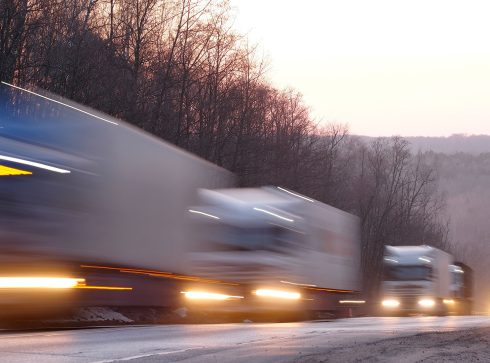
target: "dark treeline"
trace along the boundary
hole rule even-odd
[[[443,203],[436,190],[437,180],[434,170],[425,161],[423,155],[412,155],[406,141],[400,138],[382,139],[366,142],[350,136],[346,127],[332,124],[320,126],[313,120],[300,94],[292,90],[278,90],[266,80],[264,63],[245,37],[233,31],[230,6],[225,0],[0,0],[0,79],[24,86],[37,86],[124,119],[147,131],[236,173],[241,186],[272,184],[287,187],[358,215],[362,224],[364,277],[368,288],[377,286],[384,244],[431,244],[443,247],[446,242],[446,227],[438,218]]]

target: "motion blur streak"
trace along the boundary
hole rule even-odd
[[[75,278],[66,278],[44,277],[0,277],[0,288],[4,289],[29,288],[37,288],[58,289],[62,289],[75,288],[81,286],[85,283],[85,279]]]
[[[106,286],[100,286],[82,285],[78,285],[80,286],[75,286],[75,288],[80,289],[84,289],[103,290],[119,290],[119,291],[123,290],[130,291],[134,289],[130,287],[126,287]]]
[[[13,85],[2,81],[1,83],[3,84],[22,91],[42,98],[56,103],[75,110],[103,121],[111,124],[118,125],[118,123],[114,122],[93,114],[84,110],[67,104],[45,96],[35,92],[16,86]]]
[[[0,166],[0,176],[5,176],[24,175],[30,175],[33,173],[31,172],[22,170],[8,167],[1,165]]]
[[[218,284],[230,285],[234,286],[238,285],[237,283],[227,282],[218,280],[214,280],[201,278],[197,276],[184,275],[180,275],[169,272],[152,270],[137,269],[117,267],[104,266],[94,265],[81,265],[80,267],[84,268],[97,269],[114,270],[118,271],[122,273],[139,274],[153,276],[153,277],[172,278],[170,279],[184,280],[200,282]]]
[[[68,170],[58,168],[44,164],[27,160],[22,159],[3,155],[0,155],[0,159],[17,163],[28,165],[47,170],[59,173],[70,173],[70,171]]]
[[[181,292],[186,298],[191,299],[195,299],[216,300],[241,299],[245,298],[242,296],[235,296],[223,294],[206,292],[202,291],[184,291],[182,292]]]
[[[259,289],[254,292],[257,296],[266,297],[280,298],[293,300],[297,300],[301,298],[301,294],[296,292],[291,292],[278,290],[266,289]]]
[[[81,289],[108,290],[132,290],[132,287],[104,286],[98,286],[86,285],[85,279],[81,278],[33,277],[0,277],[0,289],[29,289],[33,288],[50,289],[68,289],[72,288]]]
[[[283,191],[294,196],[298,197],[313,203],[314,202],[315,202],[314,200],[309,198],[293,192],[281,187],[277,187],[278,189]]]
[[[280,219],[285,220],[290,222],[294,222],[294,220],[289,218],[284,217],[277,214],[261,208],[254,207],[253,209],[257,211],[258,211],[271,215]]]
[[[344,293],[348,293],[359,292],[356,290],[351,290],[333,289],[329,288],[313,287],[306,286],[305,289],[312,290],[329,292]]]
[[[363,300],[340,300],[339,303],[342,304],[363,304],[367,301]]]
[[[189,208],[189,212],[196,214],[198,214],[202,215],[216,219],[218,219],[219,221],[220,218],[214,215],[198,211],[190,209]]]
[[[390,258],[385,257],[384,260],[387,261],[395,263],[398,263],[398,260]]]
[[[316,285],[312,284],[298,283],[287,281],[280,281],[281,283],[293,285],[297,286],[308,287],[317,287]]]

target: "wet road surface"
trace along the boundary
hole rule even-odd
[[[476,331],[483,331],[490,326],[490,317],[469,316],[465,317],[405,317],[401,318],[373,317],[347,319],[334,321],[264,324],[254,323],[226,324],[135,326],[86,329],[21,332],[6,331],[0,332],[0,362],[21,363],[90,363],[131,362],[137,363],[162,362],[276,362],[383,361],[400,361],[402,357],[394,355],[392,348],[397,345],[403,346],[408,353],[425,345],[433,349],[438,345],[430,343],[431,336],[437,339],[457,335],[456,342]],[[419,361],[421,355],[404,355],[406,361]],[[441,342],[440,346],[445,349],[447,343]],[[418,339],[418,343],[410,343],[411,339]]]

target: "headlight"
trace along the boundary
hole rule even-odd
[[[392,308],[398,307],[400,304],[400,302],[398,300],[394,299],[386,299],[382,301],[382,305],[383,307]]]
[[[235,296],[217,293],[208,292],[204,291],[182,291],[184,292],[180,292],[188,299],[201,300],[221,300],[239,299],[243,299],[243,296]]]
[[[63,289],[76,288],[85,285],[85,279],[76,278],[54,277],[0,277],[0,289]]]
[[[418,304],[421,306],[425,308],[429,308],[434,307],[435,303],[436,302],[432,299],[426,298],[418,301]]]
[[[254,294],[261,297],[266,297],[277,298],[293,300],[298,300],[301,298],[301,294],[297,292],[285,291],[281,290],[265,289],[259,289],[255,291],[254,290]]]

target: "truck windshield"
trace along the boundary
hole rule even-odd
[[[265,226],[245,227],[220,224],[207,229],[201,228],[201,236],[204,240],[198,248],[201,250],[234,251],[268,250],[283,253],[289,253],[294,245],[296,246],[299,233],[279,226],[271,225]]]
[[[453,284],[460,286],[463,286],[464,283],[462,274],[460,273],[452,272],[452,278]]]
[[[384,279],[388,281],[408,281],[425,280],[429,280],[432,276],[432,268],[429,266],[386,266],[385,268]]]
[[[278,226],[268,226],[264,227],[230,227],[225,234],[227,235],[229,243],[238,249],[251,250],[274,250],[278,251],[286,249],[292,244],[291,238],[293,237],[292,232]]]

